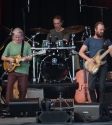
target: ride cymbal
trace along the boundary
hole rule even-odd
[[[84,30],[84,26],[80,25],[73,25],[75,26],[71,26],[66,28],[62,31],[63,34],[67,34],[78,33]]]
[[[41,34],[46,34],[50,33],[48,30],[39,28],[33,28],[29,29],[30,32],[35,33],[39,32]]]

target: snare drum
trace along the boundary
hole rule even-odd
[[[42,61],[40,65],[40,71],[43,79],[46,79],[47,81],[54,82],[59,82],[64,79],[66,78],[68,71],[68,67],[67,63],[64,58],[61,57],[56,55],[50,55],[46,57],[42,60]]]

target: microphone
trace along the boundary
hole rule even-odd
[[[85,33],[83,31],[83,34],[81,38],[82,43],[84,41]]]
[[[50,34],[48,41],[49,39],[50,44],[51,42],[51,40],[52,36]]]
[[[12,32],[13,28],[11,28],[10,33],[9,35],[11,36],[15,33]]]
[[[58,39],[58,37],[56,35],[55,38],[56,42]]]
[[[86,35],[88,38],[88,27],[86,25],[85,28]]]
[[[81,0],[79,0],[80,10],[81,13]]]
[[[30,0],[28,0],[28,12],[30,12]]]

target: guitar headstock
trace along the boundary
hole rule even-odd
[[[45,50],[41,50],[37,52],[39,54],[37,55],[42,55],[46,54],[46,50],[44,49]]]

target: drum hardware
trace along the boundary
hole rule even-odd
[[[26,35],[25,37],[26,39],[33,43],[32,39],[31,41]],[[41,44],[39,42],[35,41],[33,42],[37,45]],[[28,41],[27,40],[27,42],[28,42]]]
[[[74,63],[75,63],[74,59],[74,55],[72,54],[72,83],[76,82],[75,81],[75,67]],[[74,30],[74,27],[75,26],[71,27],[72,33],[71,37],[72,36],[71,38],[72,44],[73,47],[74,45],[74,39],[75,35]],[[70,50],[72,51],[73,54],[74,53],[74,49]],[[70,29],[70,28],[69,27],[69,29]],[[75,30],[75,32],[76,32],[76,31]],[[78,31],[77,30],[77,32],[78,32]]]
[[[33,56],[33,84],[37,83],[36,82],[35,69],[35,56]],[[35,47],[35,41],[34,40],[37,35],[41,33],[39,32],[38,32],[34,35],[32,35],[32,36],[27,42],[31,40],[33,41],[32,44],[33,47]],[[35,50],[33,50],[33,55],[35,52]]]
[[[41,48],[37,47],[39,48],[31,47],[32,50],[42,50],[40,49],[44,50],[42,49],[47,50],[49,50],[47,49],[52,50],[57,50],[58,49],[59,50],[66,49],[64,50],[69,49],[75,49],[77,47],[74,46],[70,46],[72,47],[53,47],[49,48],[45,47],[46,48]]]

